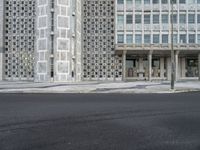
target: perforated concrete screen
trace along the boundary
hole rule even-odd
[[[83,3],[82,13],[83,18],[83,22],[82,26],[83,30],[83,80],[107,80],[120,79],[122,70],[121,61],[115,54],[114,41],[115,41],[114,32],[114,28],[115,20],[114,11],[115,5],[114,7],[115,0],[84,0]]]
[[[34,76],[34,49],[35,19],[35,1],[33,0],[5,0],[4,3],[5,8],[4,9],[4,44],[4,50],[3,71],[4,79],[9,80],[33,80]]]

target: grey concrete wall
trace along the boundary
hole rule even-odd
[[[4,4],[4,0],[1,0],[0,3],[0,82],[2,80],[3,76],[3,30],[4,18],[3,20],[4,16],[4,6],[3,8]]]

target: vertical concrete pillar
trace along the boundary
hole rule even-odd
[[[186,70],[186,58],[184,57],[182,58],[181,59],[181,77],[184,78],[185,78]]]
[[[198,68],[199,78],[199,82],[200,80],[200,52],[198,55]]]
[[[4,0],[1,0],[0,3],[0,82],[3,78],[3,35],[4,37],[3,33],[4,19],[4,6],[3,8],[4,4]]]
[[[162,56],[160,59],[160,75],[161,79],[164,79],[164,74],[165,70],[164,65],[164,58]]]
[[[169,56],[167,59],[167,80],[171,80],[171,58]]]
[[[179,75],[179,51],[176,51],[175,54],[175,80],[176,82],[179,78],[178,73]]]
[[[143,58],[141,56],[139,59],[139,78],[142,79],[143,77],[144,67],[143,62]]]
[[[148,78],[150,82],[152,79],[152,52],[150,51],[148,55]]]
[[[126,55],[127,51],[125,50],[124,49],[122,56],[122,66],[123,64],[122,69],[122,80],[125,81],[126,79]]]

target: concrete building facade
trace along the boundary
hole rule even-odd
[[[173,6],[173,34],[172,33],[171,19],[172,7],[169,0],[117,0],[115,7],[116,26],[115,30],[116,40],[116,52],[122,54],[123,62],[123,79],[126,80],[130,79],[145,80],[159,79],[160,80],[170,80],[171,76],[171,40],[173,35],[174,51],[175,55],[175,64],[176,72],[175,74],[176,80],[183,79],[195,79],[199,78],[200,71],[198,67],[200,63],[199,57],[200,53],[200,1],[176,0]]]

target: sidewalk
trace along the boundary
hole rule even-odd
[[[146,81],[124,82],[93,82],[89,82],[67,83],[44,83],[22,82],[8,82],[2,81],[4,82],[0,82],[0,93],[170,93],[185,92],[196,91],[200,91],[200,82],[198,81],[187,81],[177,82],[175,85],[175,89],[174,91],[170,90],[170,82],[166,81],[162,82],[155,82],[157,81],[151,82]]]

